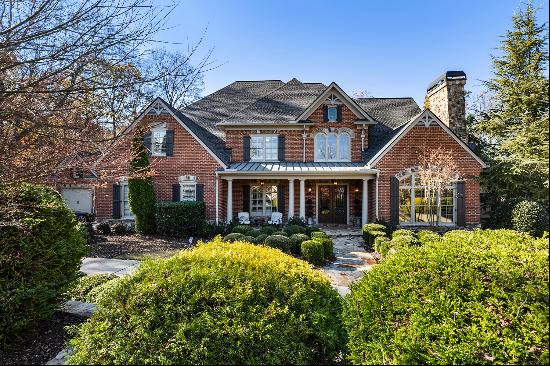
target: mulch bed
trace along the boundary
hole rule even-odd
[[[100,235],[95,236],[91,243],[88,244],[89,252],[86,256],[90,257],[101,258],[112,258],[132,254],[156,252],[171,250],[185,249],[193,246],[198,241],[194,239],[191,245],[188,239],[180,239],[166,238],[154,236],[145,236],[133,234],[131,235],[110,235],[106,236]]]
[[[32,332],[25,335],[20,339],[11,344],[9,349],[3,350],[0,347],[0,365],[16,365],[39,364],[44,364],[55,357],[65,346],[65,343],[69,338],[64,326],[78,324],[83,322],[87,319],[74,315],[60,312],[55,312],[51,320],[41,322]]]

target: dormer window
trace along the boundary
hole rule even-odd
[[[336,122],[338,119],[338,108],[335,106],[328,106],[327,109],[327,118],[329,122]]]

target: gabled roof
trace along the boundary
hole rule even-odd
[[[375,119],[385,125],[393,129],[403,124],[419,113],[420,109],[413,98],[358,98],[354,100],[368,113]]]

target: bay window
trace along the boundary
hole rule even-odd
[[[277,186],[265,185],[260,185],[256,186],[250,186],[250,216],[270,216],[274,212],[278,212],[277,193]]]

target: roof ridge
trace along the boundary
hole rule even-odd
[[[258,82],[275,81],[279,81],[285,83],[280,79],[264,79],[262,80],[236,80],[232,83],[241,82]],[[229,84],[230,85],[233,83]]]
[[[352,99],[359,100],[378,99],[415,99],[412,97],[360,97],[358,98],[354,98]]]

